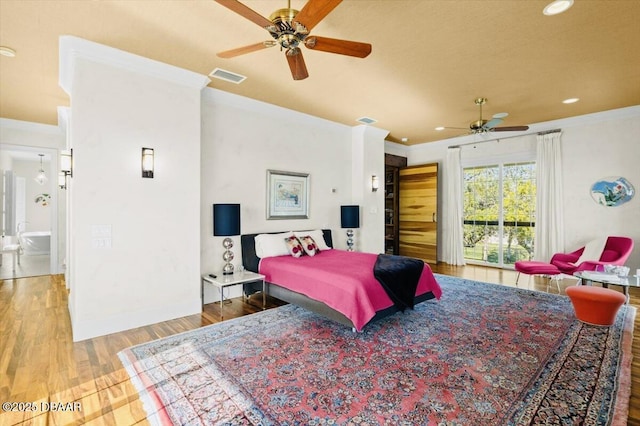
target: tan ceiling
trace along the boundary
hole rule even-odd
[[[284,54],[276,47],[229,59],[217,58],[217,52],[270,39],[266,31],[211,0],[43,0],[0,0],[0,44],[17,50],[16,58],[0,57],[0,117],[57,125],[56,107],[69,105],[69,98],[58,85],[58,36],[73,35],[204,74],[218,67],[248,76],[240,86],[213,78],[209,86],[349,125],[359,125],[354,120],[365,115],[379,120],[376,126],[390,131],[390,141],[408,137],[410,145],[464,134],[461,130],[434,131],[435,126],[466,127],[479,113],[472,100],[480,96],[490,99],[483,112],[486,118],[498,112],[510,113],[503,125],[529,124],[640,104],[640,1],[578,0],[565,14],[549,17],[541,13],[548,0],[441,0],[345,0],[311,31],[314,35],[372,43],[372,52],[365,60],[302,48],[310,77],[301,81],[292,80]],[[266,17],[279,8],[286,7],[286,0],[245,0],[246,5]],[[581,98],[577,104],[564,105],[561,100],[572,97]],[[292,8],[302,9],[305,0],[291,0]]]

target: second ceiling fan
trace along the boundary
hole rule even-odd
[[[473,101],[479,108],[479,119],[471,122],[469,126],[469,134],[485,133],[493,131],[525,131],[529,129],[529,126],[524,125],[514,126],[508,126],[496,127],[504,121],[503,119],[509,115],[508,113],[504,112],[494,114],[490,120],[483,119],[482,110],[482,106],[487,103],[487,98],[478,97]],[[445,127],[451,129],[461,129],[456,127]]]
[[[274,46],[279,44],[284,52],[294,80],[301,80],[308,77],[308,73],[301,50],[299,45],[304,45],[309,49],[362,58],[368,56],[371,51],[371,44],[310,35],[310,31],[343,0],[309,0],[300,11],[290,8],[290,0],[287,8],[276,10],[268,19],[236,0],[214,0],[218,3],[267,30],[273,39],[258,43],[217,53],[217,57],[230,58]]]

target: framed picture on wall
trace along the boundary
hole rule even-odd
[[[309,219],[309,174],[283,171],[267,170],[267,219]]]

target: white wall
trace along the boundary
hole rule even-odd
[[[379,165],[370,166],[363,150],[359,159],[353,159],[352,144],[364,140],[366,133],[347,126],[217,90],[208,88],[203,91],[202,121],[201,216],[201,237],[202,273],[218,271],[222,268],[222,237],[213,237],[212,222],[212,205],[216,203],[241,203],[241,232],[246,233],[327,228],[333,230],[334,247],[346,249],[345,232],[340,227],[340,205],[360,202],[362,197],[354,199],[352,192],[352,161],[366,165],[367,174]],[[308,219],[292,219],[266,220],[266,178],[268,169],[306,173],[310,174],[310,213]],[[240,237],[234,237],[234,264],[241,264]],[[380,157],[383,162],[383,138],[386,132],[370,129],[379,139]],[[205,301],[218,300],[215,292],[205,286]],[[364,217],[362,225],[375,223]],[[377,231],[383,236],[383,225]],[[232,295],[240,292],[238,287]]]
[[[360,206],[360,229],[354,230],[355,250],[376,253],[384,253],[384,190],[371,191],[371,179],[373,175],[378,176],[380,183],[384,181],[384,138],[388,135],[388,131],[362,125],[353,129],[352,136],[352,203]],[[383,182],[379,185],[383,187]]]
[[[626,264],[634,271],[640,266],[640,188],[640,106],[624,111],[612,112],[609,120],[603,121],[586,119],[583,124],[564,128],[562,137],[564,170],[564,201],[565,243],[568,249],[576,248],[593,238],[605,235],[627,236],[634,239],[635,248]],[[596,204],[591,197],[590,192],[591,185],[606,176],[624,176],[635,188],[636,194],[631,201],[616,207],[606,207]]]
[[[200,92],[207,79],[202,76],[72,37],[62,37],[61,42],[61,85],[71,95],[70,142],[74,157],[74,170],[69,189],[70,223],[70,289],[69,304],[75,341],[200,312],[200,226]],[[155,178],[146,180],[141,177],[141,147],[155,148]]]
[[[334,247],[346,249],[346,230],[340,229],[340,205],[358,203],[361,207],[361,227],[358,233],[358,250],[380,252],[384,245],[383,225],[384,191],[373,194],[370,188],[371,173],[384,176],[384,138],[388,132],[365,126],[351,127],[213,89],[204,89],[203,94],[202,121],[202,170],[201,219],[202,273],[218,271],[222,268],[222,238],[213,236],[212,205],[218,203],[240,203],[242,233],[249,233],[326,228],[332,230]],[[310,210],[308,219],[291,219],[267,220],[266,205],[267,201],[266,184],[267,173],[270,169],[310,174]],[[240,238],[234,237],[234,265],[242,264]],[[219,296],[208,285],[205,289],[205,302],[219,300]],[[240,294],[240,288],[231,288],[232,296]]]
[[[608,235],[627,236],[633,238],[636,246],[627,263],[633,270],[640,267],[640,197],[637,193],[640,188],[640,145],[637,140],[640,133],[640,106],[627,108],[531,125],[530,130],[531,134],[516,138],[481,143],[488,139],[478,136],[471,136],[405,147],[387,142],[385,152],[407,156],[409,165],[437,162],[443,164],[448,146],[463,145],[463,158],[495,158],[508,152],[512,155],[520,155],[535,144],[535,132],[562,128],[564,209],[565,215],[565,250],[572,251],[597,236]],[[623,176],[633,184],[637,195],[629,202],[617,207],[602,207],[591,200],[590,189],[594,182],[606,176]],[[442,194],[442,186],[444,167],[440,167],[439,194]],[[439,215],[446,214],[446,205],[439,209]]]

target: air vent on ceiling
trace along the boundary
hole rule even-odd
[[[245,80],[247,77],[236,73],[218,68],[215,68],[208,76],[219,79],[238,84]]]
[[[377,122],[377,120],[369,117],[360,117],[362,118],[358,118],[356,121],[361,123],[364,124],[372,124]]]

